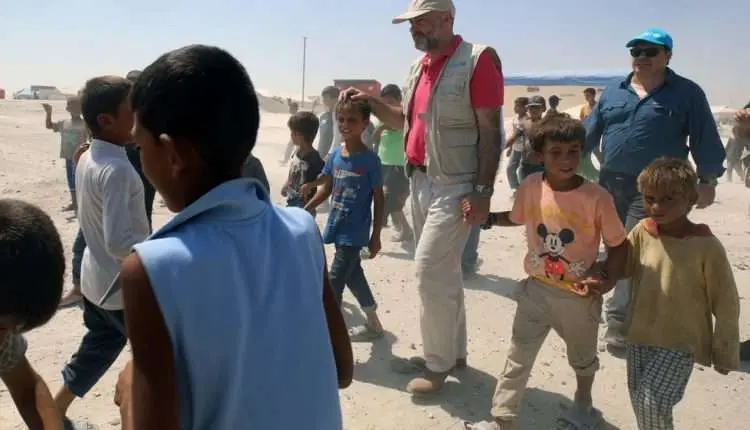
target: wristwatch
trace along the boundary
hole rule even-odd
[[[704,177],[699,177],[699,184],[704,184],[709,185],[715,187],[718,185],[718,181],[716,177],[714,176],[708,176]]]
[[[488,198],[492,197],[492,196],[494,192],[494,188],[490,185],[474,185],[473,191],[481,197],[485,197]]]

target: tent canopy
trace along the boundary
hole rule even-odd
[[[631,71],[627,69],[610,69],[608,70],[563,71],[557,71],[542,73],[530,73],[505,76],[504,81],[506,86],[578,86],[605,87],[625,78]]]

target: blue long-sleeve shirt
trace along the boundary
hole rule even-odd
[[[697,166],[697,174],[702,177],[720,177],[724,171],[725,151],[705,93],[696,83],[678,75],[668,68],[665,83],[642,100],[630,86],[632,74],[623,81],[605,89],[591,114],[585,119],[586,137],[585,152],[592,152],[602,141],[602,169],[614,172],[637,175],[656,158],[666,156],[686,159],[690,152]]]

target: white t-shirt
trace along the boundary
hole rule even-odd
[[[78,212],[78,218],[87,246],[83,256],[81,270],[81,290],[84,298],[97,305],[119,272],[121,263],[130,253],[134,245],[141,242],[151,233],[145,211],[143,183],[128,159],[123,147],[95,139],[87,152],[82,155],[76,169],[76,177]],[[120,310],[124,307],[119,291],[100,307],[107,310]]]
[[[523,132],[523,135],[519,136],[516,140],[512,146],[513,151],[523,152],[526,148],[526,143],[528,139],[523,121],[518,118],[518,116],[515,116],[512,121],[512,126],[514,134],[515,133]]]

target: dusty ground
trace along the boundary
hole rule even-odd
[[[484,261],[479,278],[466,284],[469,331],[469,369],[455,375],[440,396],[430,401],[415,401],[403,390],[409,378],[391,373],[389,363],[391,357],[418,354],[421,349],[418,327],[419,303],[412,279],[413,267],[409,254],[390,241],[391,231],[385,230],[383,255],[365,263],[365,269],[381,307],[383,321],[390,333],[385,339],[374,344],[356,344],[355,384],[340,394],[346,429],[356,430],[373,429],[461,429],[460,420],[488,419],[489,407],[497,376],[503,367],[515,305],[510,298],[517,280],[523,276],[521,261],[525,248],[520,229],[495,229],[481,234],[480,254]],[[3,197],[19,198],[39,204],[52,215],[69,251],[77,228],[75,219],[59,210],[68,202],[62,161],[58,159],[59,137],[43,128],[43,113],[39,103],[0,101],[0,192]],[[677,429],[750,429],[750,380],[749,369],[722,377],[710,369],[696,368],[685,398],[676,411]],[[573,372],[567,366],[564,345],[552,334],[539,356],[524,403],[522,429],[553,429],[559,410],[569,403],[574,390]],[[718,203],[708,210],[696,211],[693,217],[698,221],[708,223],[727,248],[742,296],[750,296],[750,251],[748,213],[749,192],[741,184],[722,184],[718,190]],[[29,335],[29,360],[45,379],[53,392],[60,388],[60,369],[77,347],[83,331],[81,311],[74,309],[61,311],[49,324]],[[612,428],[633,429],[635,425],[627,394],[624,361],[602,351],[602,367],[594,388],[595,402]],[[87,418],[106,429],[119,427],[119,415],[112,402],[117,373],[128,356],[127,351],[85,399],[74,402],[70,416]],[[285,116],[265,113],[256,154],[264,161],[276,201],[282,200],[278,192],[287,171],[276,163],[286,141]],[[0,383],[0,429],[22,428],[20,419],[5,388]],[[498,184],[493,206],[498,210],[510,207],[507,184]],[[350,324],[361,323],[362,316],[348,295],[345,313]],[[750,317],[747,300],[743,299],[745,310],[741,318],[741,332],[750,338]],[[157,196],[155,219],[157,227],[171,216],[159,203]],[[55,118],[64,118],[63,102],[55,102]],[[318,216],[319,223],[325,220],[325,214]]]

